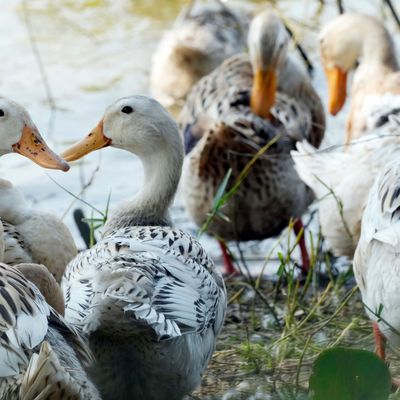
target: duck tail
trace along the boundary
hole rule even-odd
[[[60,398],[79,399],[79,389],[73,384],[73,380],[71,376],[61,365],[57,356],[48,342],[44,341],[41,346],[39,352],[32,355],[27,369],[25,373],[20,387],[19,396],[20,400],[44,400],[50,398]]]
[[[391,246],[398,251],[400,244],[400,224],[399,220],[400,214],[400,163],[397,160],[389,162],[376,178],[374,185],[370,191],[366,207],[364,213],[363,226],[363,230],[369,232],[373,239]]]
[[[290,151],[294,162],[296,171],[305,184],[312,189],[317,198],[326,194],[327,190],[327,186],[329,186],[329,182],[325,182],[324,175],[324,171],[326,171],[326,165],[329,160],[326,153],[319,152],[316,148],[306,141],[296,143],[296,150]]]

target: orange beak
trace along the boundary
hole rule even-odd
[[[14,152],[18,153],[30,159],[42,167],[50,169],[58,169],[64,171],[68,171],[70,167],[63,159],[52,151],[47,145],[39,133],[36,127],[29,127],[25,124],[20,140],[12,146]]]
[[[70,161],[74,161],[79,159],[93,151],[109,146],[111,144],[111,140],[104,135],[103,130],[103,120],[101,120],[93,130],[83,139],[62,152],[62,156],[65,160]]]
[[[336,115],[342,108],[344,104],[346,99],[347,79],[347,72],[338,67],[334,67],[332,68],[325,68],[325,72],[328,80],[329,96],[329,102],[328,107],[331,115]]]
[[[257,115],[263,118],[271,118],[270,110],[275,102],[275,97],[277,86],[277,78],[275,70],[269,69],[265,71],[261,70],[257,70],[254,76],[250,104],[252,112]]]

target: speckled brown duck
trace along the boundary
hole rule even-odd
[[[289,36],[281,20],[269,10],[255,17],[250,26],[248,40],[249,54],[236,55],[226,61],[213,72],[198,82],[189,95],[179,118],[185,144],[186,156],[182,184],[187,211],[199,226],[204,223],[213,204],[216,193],[228,171],[232,169],[228,187],[232,186],[245,166],[260,148],[278,136],[278,140],[259,158],[233,198],[221,210],[230,220],[215,218],[209,228],[210,232],[225,240],[260,240],[279,234],[287,225],[291,218],[297,219],[295,230],[301,230],[300,218],[313,199],[313,195],[296,173],[290,153],[295,147],[296,142],[306,139],[317,148],[321,143],[325,128],[325,118],[322,105],[308,77],[294,61],[287,56]],[[304,269],[309,263],[304,240],[301,244]],[[228,272],[232,272],[232,265],[227,265]]]
[[[163,105],[168,106],[184,101],[192,86],[201,78],[209,73],[217,67],[226,59],[233,55],[244,51],[246,46],[246,34],[250,18],[244,13],[232,8],[219,0],[212,0],[204,2],[197,0],[192,0],[188,6],[184,8],[171,29],[164,34],[153,56],[150,78],[150,82],[152,93]]]

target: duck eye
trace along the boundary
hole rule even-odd
[[[128,114],[132,113],[133,112],[133,108],[129,106],[124,106],[121,110],[121,112]]]
[[[0,117],[3,117],[5,114],[3,110],[1,108],[0,110]]]

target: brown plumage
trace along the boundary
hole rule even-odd
[[[266,238],[277,234],[287,225],[290,218],[300,217],[312,200],[313,194],[300,179],[294,169],[290,153],[296,142],[306,139],[318,147],[324,135],[325,121],[322,105],[308,78],[291,59],[278,53],[287,46],[288,37],[282,23],[269,13],[265,13],[265,30],[262,43],[265,58],[270,62],[273,57],[283,59],[276,62],[278,71],[278,81],[276,97],[268,119],[262,118],[252,112],[250,102],[256,61],[253,56],[237,55],[224,62],[220,67],[199,82],[191,91],[179,118],[185,142],[186,157],[182,183],[187,210],[198,225],[202,225],[212,207],[215,195],[230,167],[232,171],[228,186],[230,188],[251,158],[259,149],[279,135],[279,139],[258,159],[234,196],[221,210],[231,222],[216,217],[210,226],[210,231],[225,239],[253,240]],[[249,36],[249,49],[256,38]]]

